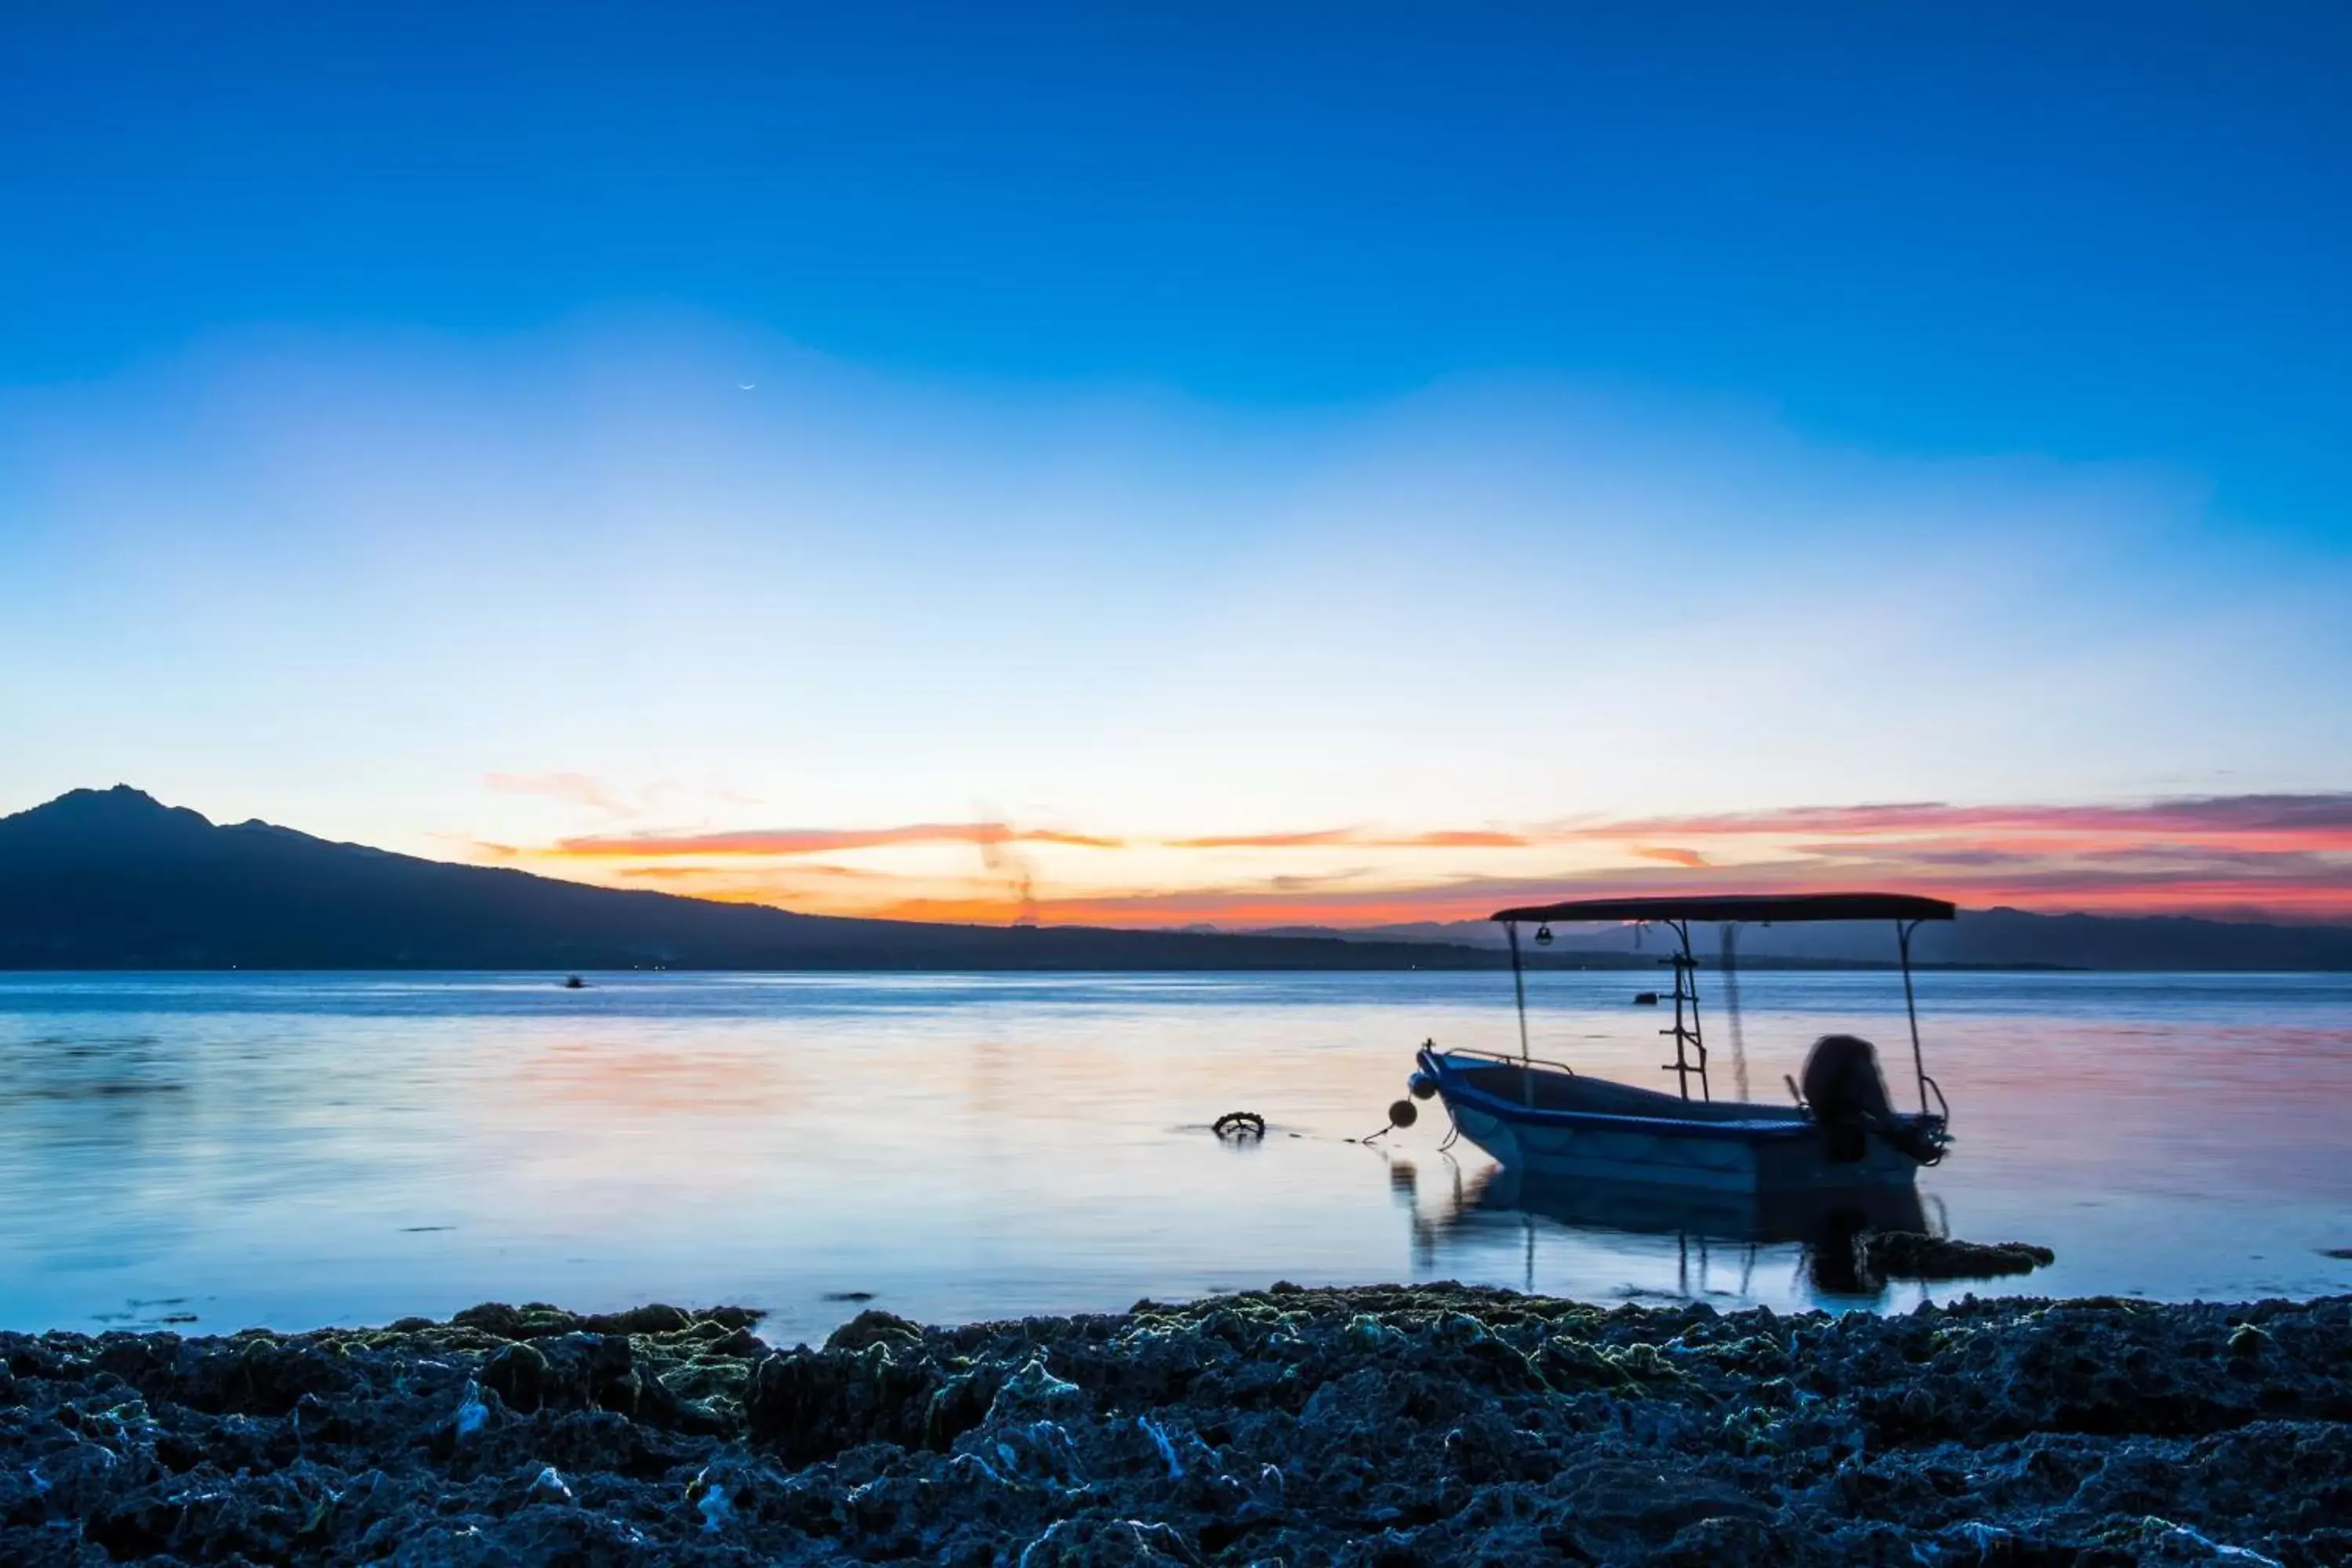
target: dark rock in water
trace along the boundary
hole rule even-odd
[[[1328,1290],[1284,1288],[1116,1315],[933,1328],[867,1310],[814,1350],[767,1347],[741,1309],[583,1316],[543,1305],[476,1307],[449,1322],[290,1335],[0,1334],[0,1563],[244,1563],[1150,1565],[1600,1563],[1732,1564],[2223,1563],[2306,1568],[2352,1562],[2352,1299],[2229,1306],[1969,1300],[1895,1318],[1592,1306],[1448,1286]]]
[[[870,1309],[859,1313],[848,1322],[836,1329],[827,1340],[825,1348],[829,1350],[863,1350],[874,1344],[893,1342],[919,1344],[923,1333],[920,1326],[884,1310]]]
[[[1939,1237],[1917,1232],[1891,1231],[1868,1234],[1860,1243],[1869,1271],[1880,1278],[1933,1281],[1979,1279],[2024,1274],[2054,1262],[2054,1252],[2046,1247],[2018,1242],[1980,1244]]]

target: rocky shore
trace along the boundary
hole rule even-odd
[[[171,1333],[0,1335],[0,1563],[741,1563],[1153,1564],[1670,1563],[2341,1564],[2352,1552],[2352,1298],[2223,1307],[1974,1300],[1892,1319],[1586,1305],[1454,1287],[1276,1289],[1117,1314],[930,1329],[868,1311],[814,1350],[768,1347],[749,1310],[651,1308],[605,1318],[501,1305],[376,1330],[183,1339]]]

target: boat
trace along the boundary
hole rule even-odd
[[[1921,1167],[1941,1161],[1950,1143],[1948,1103],[1924,1067],[1910,956],[1913,933],[1923,921],[1952,919],[1952,904],[1908,894],[1838,893],[1598,899],[1504,910],[1490,917],[1506,927],[1517,1005],[1518,1054],[1423,1046],[1409,1088],[1415,1099],[1441,1099],[1457,1131],[1515,1173],[1544,1181],[1628,1183],[1736,1194],[1772,1194],[1909,1185]],[[1829,1036],[1817,1042],[1790,1105],[1714,1099],[1690,932],[1692,922],[1721,922],[1728,996],[1738,924],[1884,920],[1895,927],[1920,1109],[1899,1112],[1890,1103],[1872,1045],[1851,1036]],[[1674,937],[1670,1028],[1675,1057],[1661,1069],[1675,1076],[1677,1092],[1665,1092],[1595,1078],[1529,1054],[1520,926],[1533,922],[1538,945],[1549,944],[1554,922],[1636,922],[1658,926]]]

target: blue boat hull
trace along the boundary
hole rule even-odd
[[[1629,1182],[1727,1193],[1764,1193],[1911,1184],[1922,1162],[1876,1131],[1863,1134],[1859,1149],[1838,1150],[1804,1111],[1793,1107],[1696,1101],[1563,1072],[1424,1050],[1420,1059],[1463,1135],[1508,1168],[1542,1180]],[[1944,1126],[1940,1117],[1901,1117],[1906,1142],[1940,1143]]]

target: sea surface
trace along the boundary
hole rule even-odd
[[[383,1321],[502,1299],[603,1310],[650,1300],[762,1307],[772,1340],[813,1339],[869,1303],[927,1321],[1098,1310],[1269,1284],[1462,1279],[1590,1299],[1906,1310],[1932,1291],[1825,1267],[1838,1243],[1605,1194],[1523,1194],[1467,1144],[1445,1151],[1443,1110],[1373,1142],[1422,1043],[1509,1049],[1517,1039],[1507,975],[1410,973],[1104,976],[598,974],[575,992],[548,974],[0,974],[0,1328],[178,1327],[188,1332]],[[1966,1239],[2048,1244],[2059,1261],[2027,1280],[1932,1289],[2222,1299],[2352,1291],[2352,976],[1926,973],[1917,981],[1927,1065],[1951,1100],[1958,1146],[1920,1181],[1922,1222]],[[1811,1037],[1836,1028],[1877,1040],[1899,1101],[1914,1093],[1899,979],[1890,973],[1754,972],[1740,976],[1738,1038],[1706,974],[1715,1093],[1730,1094],[1742,1059],[1755,1098],[1780,1100]],[[1573,971],[1529,976],[1532,1048],[1599,1075],[1662,1087],[1664,1012],[1630,1004],[1646,973]],[[1262,1142],[1223,1143],[1209,1125],[1234,1109],[1267,1118]]]

